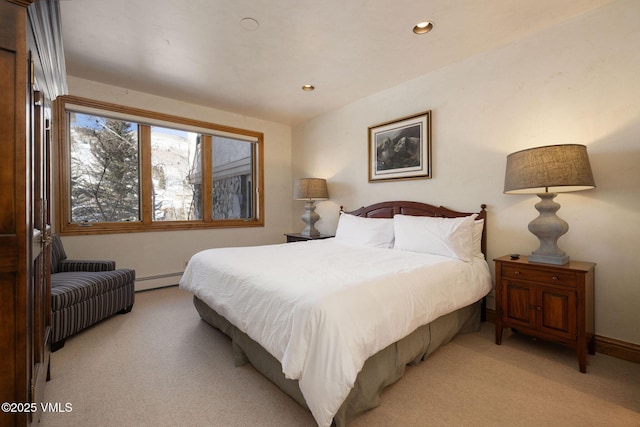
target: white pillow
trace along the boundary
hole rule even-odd
[[[395,248],[402,250],[427,253],[459,259],[467,262],[471,261],[473,254],[473,238],[474,216],[452,218],[430,217],[399,215],[394,215]]]
[[[359,217],[341,212],[336,232],[335,239],[344,243],[364,246],[386,248],[392,248],[394,241],[394,221],[390,218],[373,218]]]
[[[473,256],[476,257],[484,258],[484,254],[482,252],[481,243],[482,235],[484,224],[484,218],[479,220],[474,220],[473,233],[472,231],[473,251]],[[475,219],[475,214],[474,217]]]

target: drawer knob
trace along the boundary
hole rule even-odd
[[[516,275],[520,275],[521,274],[520,271],[516,271],[518,270],[514,271],[515,276]]]
[[[560,279],[556,276],[552,276],[552,280],[558,280]]]

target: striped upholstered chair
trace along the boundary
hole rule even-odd
[[[115,269],[115,261],[79,260],[68,260],[60,237],[54,233],[52,242],[51,271],[51,305],[53,313],[51,351],[56,351],[64,346],[66,338],[116,313],[124,314],[130,312],[133,306],[135,297],[134,290],[135,270],[129,269]]]

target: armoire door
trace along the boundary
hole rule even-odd
[[[31,82],[29,88],[30,110],[28,114],[31,122],[29,127],[30,163],[31,186],[30,191],[30,222],[31,240],[30,244],[31,268],[29,275],[31,317],[30,346],[31,394],[31,401],[40,405],[44,397],[44,386],[49,374],[51,322],[50,291],[50,248],[51,236],[49,203],[50,183],[49,165],[50,161],[50,122],[51,112],[50,104],[38,88],[36,73],[31,73]],[[31,423],[37,422],[41,411],[33,413]],[[32,69],[38,66],[32,61]],[[35,54],[30,50],[30,57]]]
[[[32,338],[29,331],[30,311],[27,306],[29,285],[25,274],[31,264],[27,252],[28,242],[26,226],[30,222],[26,203],[30,196],[27,187],[28,179],[24,171],[28,156],[26,109],[30,106],[26,95],[29,90],[27,71],[28,60],[26,50],[27,16],[25,7],[5,1],[0,1],[0,132],[0,345],[2,357],[0,363],[0,402],[27,403],[30,399],[30,382],[28,341]],[[0,411],[0,426],[26,426],[30,418],[26,413]]]
[[[50,301],[50,207],[51,101],[66,91],[66,85],[58,0],[0,0],[0,356],[0,401],[15,405],[4,411],[0,411],[0,427],[22,427],[32,425],[38,421],[45,384],[49,373],[51,317]]]

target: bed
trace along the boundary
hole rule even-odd
[[[486,213],[484,204],[477,213],[460,212],[419,202],[394,201],[374,204],[351,212],[341,212],[335,238],[275,245],[204,250],[192,257],[179,284],[182,288],[194,294],[194,304],[202,319],[231,338],[235,365],[251,364],[286,393],[311,412],[319,426],[345,426],[358,415],[378,405],[382,390],[402,377],[406,365],[419,363],[457,334],[478,330],[484,311],[484,298],[491,289],[491,278],[484,254],[486,249]]]

